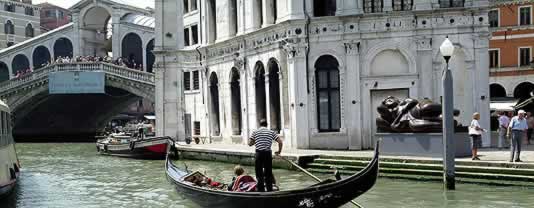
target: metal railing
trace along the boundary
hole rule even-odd
[[[93,63],[90,63],[68,63],[56,64],[50,65],[34,71],[32,73],[26,74],[20,77],[16,78],[0,83],[0,92],[4,93],[15,88],[17,88],[36,81],[48,78],[49,73],[55,72],[74,71],[102,71],[106,73],[106,75],[111,75],[138,82],[150,85],[155,85],[155,79],[154,74],[146,72],[136,70],[125,67],[119,66],[113,64],[101,62],[97,62]]]

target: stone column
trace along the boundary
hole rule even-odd
[[[337,8],[336,12],[336,16],[340,16],[351,15],[359,14],[363,13],[363,6],[364,5],[360,4],[360,0],[337,0],[336,3]]]
[[[285,18],[278,20],[279,21],[283,21],[289,19],[304,19],[305,17],[305,15],[303,5],[303,1],[305,1],[306,0],[287,0],[288,2],[288,7],[287,9],[288,13]],[[306,6],[309,7],[312,2],[310,1],[306,1]],[[312,15],[310,12],[310,16],[312,16]],[[313,6],[311,7],[312,9],[313,7]],[[277,18],[282,18],[280,17],[279,17]]]
[[[309,138],[309,120],[307,82],[306,70],[308,70],[306,63],[305,44],[297,41],[299,40],[288,40],[291,42],[283,46],[288,56],[287,60],[288,64],[289,91],[289,108],[292,146],[301,149],[306,149],[310,147]]]
[[[237,26],[236,24],[237,30],[237,34],[235,35],[241,35],[245,33],[246,21],[252,21],[247,19],[245,8],[246,10],[245,3],[247,1],[239,1],[239,0],[236,2],[237,10],[236,14],[237,22]]]
[[[269,75],[269,70],[267,67],[265,70],[266,72],[264,76],[265,88],[266,93],[265,100],[266,115],[266,119],[268,123],[268,128],[270,129],[272,128],[271,119],[271,111],[270,92],[270,85],[269,80],[270,82]]]
[[[419,87],[419,92],[420,98],[427,98],[431,99],[433,96],[433,78],[432,80],[433,74],[433,52],[431,43],[432,39],[425,37],[421,37],[416,40],[417,46],[417,59],[416,57],[417,65],[417,71],[420,76],[419,83],[420,89]]]
[[[479,112],[482,116],[479,122],[482,127],[488,129],[490,128],[490,112],[489,105],[490,101],[489,94],[489,74],[487,70],[489,67],[489,53],[488,55],[489,41],[490,34],[485,27],[485,31],[473,34],[474,42],[475,75],[475,83],[473,83],[473,88],[475,101],[475,111]],[[482,135],[483,147],[489,147],[491,144],[491,134],[487,133]]]
[[[413,10],[419,11],[424,10],[431,10],[432,8],[432,2],[429,0],[414,0],[413,4],[414,6]]]
[[[121,16],[120,11],[118,8],[113,8],[112,17],[112,43],[112,48],[113,58],[116,59],[122,56],[122,51],[121,28],[120,20]]]
[[[146,72],[147,70],[148,61],[147,60],[147,46],[146,44],[148,43],[144,43],[142,40],[143,43],[142,48],[142,56],[143,54],[142,60],[143,60],[142,62],[143,66],[142,71]]]
[[[74,37],[72,37],[73,41],[73,56],[75,57],[80,55],[82,51],[80,51],[83,46],[82,43],[83,39],[79,36],[81,36],[81,31],[79,22],[80,22],[79,18],[80,12],[79,10],[75,10],[73,11],[72,12],[72,16],[73,28],[74,34],[73,32]],[[51,58],[54,58],[54,54],[53,47],[55,43],[56,42],[52,42],[52,50],[50,51],[51,55]]]
[[[345,111],[346,115],[345,119],[349,142],[348,140],[350,150],[362,150],[362,135],[361,130],[362,126],[361,121],[361,111],[359,110],[361,106],[360,71],[360,64],[359,43],[355,42],[349,42],[345,43],[346,55],[346,73],[345,71],[347,81],[345,87],[345,102],[346,109]]]
[[[262,0],[262,5],[263,23],[262,27],[266,27],[275,23],[275,20],[273,15],[274,9],[274,2],[272,2],[276,0]]]
[[[246,0],[245,2],[244,0],[245,6],[245,30],[246,32],[250,32],[259,29],[261,26],[261,20],[263,17],[262,10],[263,10],[261,1],[262,2],[264,0]]]
[[[393,0],[383,0],[383,12],[388,12],[393,10],[392,3]]]
[[[239,83],[240,81],[240,101],[241,105],[239,111],[240,109],[241,119],[241,132],[242,142],[243,144],[247,144],[249,136],[249,131],[248,126],[249,128],[248,122],[249,124],[248,113],[248,100],[247,95],[248,97],[247,79],[246,66],[245,62],[246,63],[245,59],[240,58],[235,60],[234,61],[234,66],[238,69],[240,78]]]

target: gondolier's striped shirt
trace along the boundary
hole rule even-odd
[[[254,131],[251,136],[251,139],[255,141],[255,144],[256,150],[261,151],[271,151],[271,148],[273,141],[277,139],[278,137],[277,133],[265,127],[260,127],[260,128]]]

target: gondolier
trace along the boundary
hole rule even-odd
[[[283,142],[278,136],[276,132],[271,130],[267,128],[267,121],[264,119],[260,119],[260,128],[254,131],[251,136],[249,140],[249,146],[255,145],[255,167],[257,182],[257,191],[261,192],[265,192],[265,188],[270,193],[273,189],[272,159],[272,153],[271,148],[273,141],[278,142],[278,150],[274,155],[280,155],[283,146]]]

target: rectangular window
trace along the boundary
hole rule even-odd
[[[519,17],[519,21],[520,25],[530,25],[531,23],[531,7],[529,6],[527,7],[520,7]]]
[[[189,11],[189,3],[188,5],[189,1],[188,3],[189,0],[183,0],[183,6],[184,14],[187,14]]]
[[[446,8],[463,7],[464,5],[464,0],[439,0],[440,8]]]
[[[411,0],[393,0],[392,2],[393,6],[393,10],[396,11],[408,11],[412,10],[413,1]]]
[[[198,71],[193,71],[193,88],[194,90],[198,90],[199,88],[199,71],[197,70]]]
[[[184,45],[186,46],[190,46],[190,39],[189,28],[185,28],[184,31]]]
[[[58,11],[58,19],[63,19],[64,17],[64,12],[62,11]]]
[[[191,6],[191,11],[193,11],[197,10],[197,1],[195,0],[191,0],[190,4]]]
[[[54,17],[54,15],[52,11],[50,10],[46,10],[45,12],[45,16],[48,17]]]
[[[201,123],[199,121],[195,121],[194,124],[194,135],[200,135],[201,133]]]
[[[488,15],[489,19],[489,23],[490,27],[498,27],[499,25],[499,10],[497,9],[498,10],[493,10],[489,11]]]
[[[490,66],[490,68],[495,68],[499,67],[499,50],[489,50]]]
[[[526,66],[530,65],[531,59],[531,48],[520,48],[520,66]]]
[[[190,77],[190,72],[184,72],[184,90],[187,91],[191,90]]]
[[[383,8],[383,0],[364,0],[364,9],[365,13],[373,13],[382,12]]]
[[[192,44],[190,45],[194,45],[198,44],[198,38],[199,40],[198,33],[198,25],[194,25],[191,27],[192,39]]]

